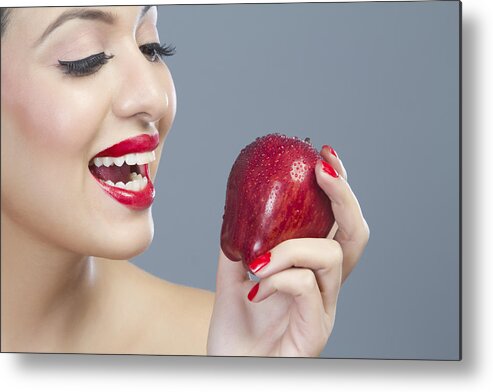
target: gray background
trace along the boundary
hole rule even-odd
[[[180,5],[159,7],[159,29],[162,42],[172,42],[177,48],[177,54],[167,60],[176,85],[178,104],[176,121],[167,139],[156,182],[157,196],[153,209],[155,237],[150,249],[132,261],[145,270],[173,282],[213,290],[227,177],[231,166],[239,151],[256,137],[274,131],[311,138],[314,145],[332,144],[344,162],[352,189],[357,196],[371,230],[371,238],[365,253],[341,291],[334,330],[322,356],[346,358],[458,359],[459,350],[459,3],[454,1],[375,3]]]

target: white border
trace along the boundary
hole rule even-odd
[[[492,0],[463,0],[463,262],[463,362],[433,362],[346,360],[279,360],[257,359],[138,357],[102,356],[24,356],[12,354],[0,354],[0,387],[10,391],[24,390],[75,391],[138,391],[159,390],[163,391],[200,390],[229,391],[233,390],[308,391],[345,391],[349,390],[368,391],[485,391],[493,385],[493,322],[493,264],[492,245],[493,173],[492,72],[493,66],[491,45],[493,41],[491,17]],[[82,1],[75,4],[143,4],[147,2],[119,2]],[[2,6],[37,5],[32,1],[2,1]],[[63,2],[50,1],[42,5],[59,5]],[[198,1],[168,2],[158,3],[203,3]],[[219,1],[213,3],[232,3]]]

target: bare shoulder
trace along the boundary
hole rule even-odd
[[[140,353],[159,354],[205,355],[209,325],[214,301],[214,293],[202,289],[184,286],[172,283],[159,278],[126,261],[101,261],[106,274],[111,281],[113,302],[121,304],[112,311],[114,323],[126,325],[124,347],[127,351]]]

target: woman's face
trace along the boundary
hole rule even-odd
[[[19,225],[32,236],[75,254],[121,259],[133,257],[148,247],[153,235],[153,225],[150,206],[154,194],[149,180],[154,179],[164,140],[173,122],[176,105],[175,89],[168,69],[158,54],[164,55],[155,43],[159,43],[156,7],[129,7],[47,8],[14,9],[10,15],[6,32],[2,39],[1,74],[1,197],[2,217]],[[151,159],[157,135],[160,142],[154,152],[157,160],[147,164]],[[112,179],[122,183],[119,188],[105,182]],[[148,185],[137,176],[145,177],[149,167]],[[137,153],[138,165],[131,161],[133,153]]]

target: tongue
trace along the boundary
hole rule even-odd
[[[137,172],[137,170],[131,170],[131,168],[135,168],[134,166],[130,166],[124,163],[121,167],[114,165],[107,167],[103,165],[99,167],[92,165],[89,168],[92,174],[101,179],[105,181],[110,180],[114,183],[120,182],[126,183],[130,179],[130,175],[131,171]]]

